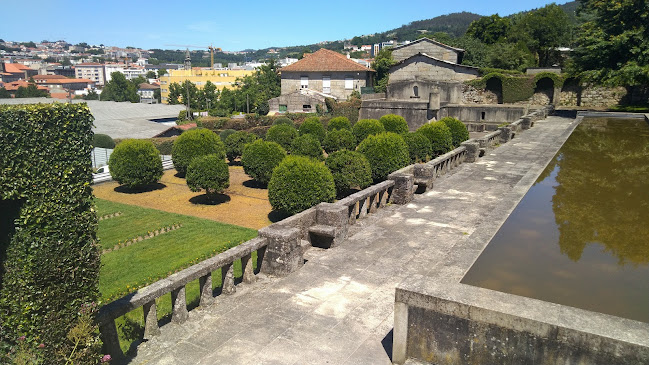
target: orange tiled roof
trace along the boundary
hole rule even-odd
[[[68,78],[62,75],[36,75],[32,77],[35,79],[33,80],[43,80],[62,79],[66,79]]]
[[[53,79],[48,81],[47,84],[64,84],[83,83],[94,83],[94,81],[87,79],[81,79],[66,78],[62,79]]]
[[[103,65],[99,63],[89,62],[87,63],[82,63],[75,65],[78,66],[103,66]]]
[[[335,71],[374,72],[374,70],[365,67],[357,63],[343,55],[334,51],[324,49],[320,49],[312,54],[305,54],[305,57],[297,62],[282,68],[280,72],[320,72]]]
[[[6,63],[4,64],[5,68],[5,71],[9,73],[24,73],[26,69],[27,70],[33,70],[29,67],[21,64],[15,63]]]
[[[20,87],[25,87],[25,88],[29,86],[28,82],[24,80],[20,80],[16,81],[4,83],[4,88],[9,91],[15,91]],[[48,88],[44,86],[38,85],[37,84],[37,89],[42,90],[48,90]]]

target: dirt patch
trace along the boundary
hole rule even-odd
[[[230,187],[216,201],[208,203],[204,192],[193,192],[187,187],[185,179],[176,177],[176,170],[165,171],[156,189],[144,189],[140,192],[123,192],[116,182],[108,182],[93,186],[94,195],[100,198],[116,202],[156,209],[169,212],[193,216],[255,229],[265,227],[271,223],[268,217],[272,209],[268,200],[267,190],[259,187],[251,182],[251,178],[245,174],[241,166],[230,166]]]

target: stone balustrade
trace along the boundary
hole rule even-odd
[[[420,164],[415,164],[413,169],[414,175],[414,183],[421,188],[423,187],[427,190],[433,187],[433,182],[438,178],[458,166],[466,160],[469,148],[467,148],[465,141],[465,144],[426,163]],[[466,141],[470,143],[474,140]]]

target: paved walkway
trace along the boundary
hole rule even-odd
[[[352,228],[350,237],[340,246],[329,250],[311,249],[306,254],[307,263],[298,271],[285,278],[262,277],[256,284],[239,286],[236,295],[217,297],[216,304],[206,309],[191,311],[189,320],[183,325],[168,324],[162,327],[162,335],[140,346],[134,364],[390,364],[393,320],[394,292],[396,285],[410,275],[453,270],[452,261],[463,255],[462,246],[474,232],[494,231],[494,225],[499,225],[522,197],[525,191],[518,182],[531,184],[530,174],[539,174],[567,137],[571,127],[570,119],[552,117],[536,123],[534,128],[517,135],[515,139],[489,153],[474,164],[464,164],[452,173],[436,181],[434,189],[416,197],[412,203],[404,206],[393,205],[358,222]],[[492,221],[494,211],[502,211],[502,221]]]

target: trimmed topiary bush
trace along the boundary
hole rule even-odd
[[[331,153],[337,151],[345,149],[350,150],[354,150],[357,145],[356,140],[353,134],[350,130],[346,129],[330,130],[326,136],[323,145],[324,149],[327,153]]]
[[[299,133],[302,137],[302,135],[309,134],[313,135],[317,138],[320,143],[322,143],[325,137],[326,132],[322,124],[319,119],[320,118],[314,117],[309,117],[300,125],[299,129]]]
[[[270,128],[266,134],[266,140],[277,143],[281,146],[286,150],[290,150],[291,145],[294,139],[298,137],[298,131],[293,127],[289,125],[285,124],[277,124]]]
[[[367,136],[372,135],[380,134],[386,132],[381,122],[375,119],[360,119],[353,127],[353,133],[358,143],[361,143]]]
[[[314,158],[320,160],[323,158],[322,147],[316,136],[312,134],[305,134],[294,139],[294,140],[291,146],[291,154]]]
[[[93,147],[112,149],[115,147],[115,141],[109,136],[105,134],[94,134],[92,144]]]
[[[270,180],[273,170],[287,155],[286,151],[278,144],[274,142],[258,140],[245,146],[242,155],[241,160],[245,173],[252,177],[256,182],[263,184],[267,184]]]
[[[237,132],[236,130],[232,129],[224,129],[219,135],[219,136],[224,143],[227,138],[229,136]]]
[[[442,122],[437,122],[427,123],[420,127],[417,131],[423,133],[431,142],[431,146],[433,154],[433,158],[448,152],[453,148],[452,141],[452,136],[448,127]]]
[[[325,161],[325,165],[328,167],[332,174],[338,195],[345,195],[353,189],[362,189],[368,186],[372,183],[372,172],[369,162],[363,154],[358,152],[346,150],[343,150],[331,153]]]
[[[292,126],[290,127],[295,127],[294,122],[290,119],[287,117],[280,117],[276,119],[275,119],[272,125],[283,125],[281,124]]]
[[[402,135],[409,149],[410,163],[421,163],[429,161],[431,158],[433,153],[432,150],[432,145],[430,141],[423,133],[419,132],[410,132]]]
[[[409,130],[408,125],[405,119],[401,116],[394,114],[389,114],[382,116],[379,120],[383,125],[386,132],[391,132],[399,134],[406,134]]]
[[[289,156],[281,162],[273,172],[272,176],[268,185],[268,193],[269,201],[273,209],[291,215],[302,211],[322,202],[333,202],[336,192],[333,177],[328,168],[321,162],[301,156]]]
[[[455,118],[451,117],[444,117],[439,121],[444,123],[449,129],[451,133],[452,137],[452,143],[454,147],[458,147],[463,142],[469,139],[469,133],[466,125],[459,120]]]
[[[350,131],[352,131],[352,127],[350,122],[348,118],[344,117],[333,117],[329,122],[327,127],[328,131],[338,130],[342,129],[346,129]]]
[[[385,132],[377,135],[368,136],[358,147],[358,152],[364,154],[370,164],[372,172],[372,178],[376,181],[385,180],[390,173],[408,165],[410,161],[408,147],[403,138],[397,134],[389,132]]]
[[[253,142],[259,138],[254,134],[243,131],[239,131],[228,136],[225,141],[226,156],[230,162],[233,162],[236,158],[241,157],[245,145]]]
[[[136,188],[155,183],[161,178],[163,173],[162,164],[158,151],[151,141],[144,140],[128,139],[117,145],[109,159],[110,173],[113,179],[122,185],[132,188]]]
[[[214,154],[209,155],[200,156],[192,160],[187,170],[186,181],[188,186],[192,191],[197,192],[204,189],[209,200],[214,200],[215,197],[229,187],[229,172],[227,163],[221,158]]]
[[[215,154],[225,160],[225,148],[224,144],[219,137],[212,131],[205,129],[193,129],[182,133],[175,141],[172,148],[172,160],[177,171],[184,176],[189,165],[193,159],[197,157],[211,154]]]

